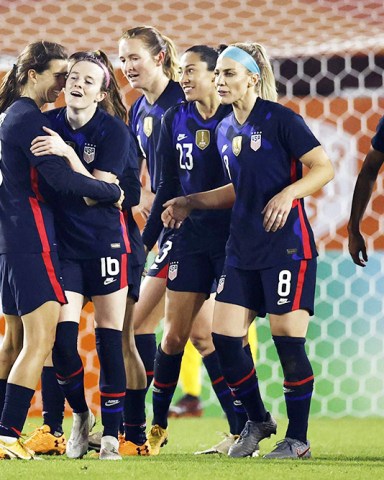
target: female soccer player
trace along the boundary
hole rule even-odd
[[[51,358],[45,363],[41,379],[41,387],[44,424],[36,429],[25,441],[25,445],[36,453],[58,455],[64,454],[66,450],[66,441],[62,424],[64,413],[64,395],[57,381]],[[126,194],[123,203],[123,212],[126,222],[131,251],[128,256],[128,287],[127,308],[138,300],[142,272],[145,260],[144,248],[140,232],[132,214],[131,207],[139,203],[140,195],[140,188],[138,168],[129,166],[120,179],[120,186]],[[86,52],[82,51],[72,54],[69,58],[68,70],[78,60],[89,55],[95,56],[107,66],[111,84],[108,90],[108,95],[98,104],[107,112],[120,118],[126,123],[127,117],[127,111],[121,99],[113,66],[106,55],[101,51]],[[141,374],[145,379],[145,369],[136,348],[133,336],[133,328],[128,328],[130,336],[128,340],[129,350],[129,363],[130,369]],[[135,435],[135,428],[128,423],[125,442],[119,435],[120,444],[119,451],[122,455],[137,455],[137,445],[130,441],[131,436]],[[97,432],[90,435],[90,442],[89,447],[100,449],[101,440],[103,432]],[[137,388],[135,383],[136,377],[131,377],[127,379],[127,388]],[[97,443],[93,445],[96,437]],[[141,453],[143,455],[144,446]]]
[[[0,280],[2,305],[6,323],[6,334],[0,350],[0,374],[2,389],[0,401],[3,405],[0,426],[0,458],[32,459],[34,454],[24,447],[19,439],[36,385],[45,359],[52,348],[61,305],[66,303],[56,249],[56,242],[52,209],[45,201],[40,188],[43,178],[54,189],[63,193],[89,197],[102,202],[117,202],[122,194],[118,186],[88,178],[72,171],[61,158],[53,155],[45,155],[38,158],[30,152],[30,145],[33,138],[44,133],[42,128],[48,122],[39,109],[46,103],[55,101],[64,85],[67,68],[67,56],[63,46],[53,43],[41,41],[29,44],[19,56],[16,63],[4,78],[0,87],[0,136],[2,157],[1,168],[2,180],[0,188]],[[19,354],[8,355],[9,351],[23,344]]]
[[[252,43],[242,43],[229,46],[219,57],[215,71],[217,89],[223,105],[232,105],[234,112],[219,124],[217,131],[217,146],[233,184],[207,192],[193,194],[168,202],[162,217],[165,225],[178,227],[192,209],[225,208],[233,206],[225,266],[218,285],[213,326],[213,338],[225,379],[246,408],[249,419],[237,442],[229,449],[229,456],[236,457],[257,455],[260,441],[276,432],[276,423],[265,409],[260,393],[253,363],[242,349],[242,339],[255,315],[262,316],[269,313],[271,331],[284,373],[284,388],[289,422],[285,438],[264,458],[310,458],[310,447],[307,436],[309,410],[313,387],[313,372],[304,347],[309,318],[313,313],[317,254],[312,232],[304,210],[303,198],[314,193],[333,178],[333,168],[326,154],[301,117],[287,108],[264,98],[276,96],[275,82],[268,58],[263,47]],[[306,175],[302,175],[302,164],[310,169]]]
[[[89,425],[93,422],[84,397],[83,368],[77,349],[78,324],[85,297],[93,300],[95,312],[96,333],[96,345],[101,367],[100,382],[102,422],[104,429],[101,441],[100,459],[116,460],[121,458],[118,452],[118,431],[125,393],[125,377],[121,333],[124,317],[127,292],[127,256],[129,244],[125,222],[122,213],[103,204],[88,207],[72,196],[58,196],[55,200],[55,211],[65,287],[69,303],[61,311],[53,354],[53,358],[59,381],[73,410],[74,420],[66,454],[71,458],[78,458],[84,455],[88,448]],[[104,99],[111,85],[110,73],[101,56],[86,54],[75,61],[70,70],[65,89],[66,107],[46,114],[51,120],[53,128],[60,136],[38,137],[33,141],[32,152],[38,155],[53,152],[69,158],[76,154],[83,160],[83,166],[95,176],[113,182],[130,168],[137,180],[137,167],[130,133],[124,122],[98,108],[98,103]]]
[[[222,106],[214,84],[214,71],[219,51],[204,45],[197,45],[187,50],[181,58],[181,85],[188,103],[183,103],[169,109],[164,116],[157,152],[162,165],[161,180],[151,212],[143,233],[143,240],[148,249],[153,246],[162,229],[161,215],[164,202],[176,195],[180,189],[187,194],[221,186],[231,182],[223,168],[214,138],[216,125],[231,112],[230,106]],[[229,234],[230,208],[222,211],[193,213],[173,239],[167,283],[165,317],[163,338],[156,354],[153,399],[154,416],[149,438],[152,454],[158,454],[160,448],[167,440],[167,417],[170,403],[178,381],[181,361],[185,345],[191,334],[197,313],[210,295],[213,283],[218,280],[222,271],[225,257],[225,245]],[[199,348],[211,379],[213,387],[228,418],[231,433],[216,450],[220,452],[225,448],[227,453],[230,446],[241,431],[245,422],[243,417],[240,426],[233,407],[231,393],[223,377],[211,338],[212,317],[200,318],[194,328],[199,334]]]

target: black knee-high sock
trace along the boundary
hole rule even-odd
[[[0,423],[0,435],[3,435],[18,438],[21,434],[30,406],[32,398],[34,394],[34,390],[21,386],[15,384],[7,383],[4,406]]]
[[[54,367],[43,367],[41,378],[41,389],[43,408],[43,416],[44,424],[49,426],[52,434],[62,434],[63,432],[62,424],[64,415],[65,401],[64,394],[58,383]]]
[[[52,353],[52,357],[58,382],[69,404],[75,413],[85,413],[88,409],[84,391],[84,371],[81,359],[77,349],[78,325],[76,322],[60,322],[57,327],[55,344]]]
[[[213,352],[202,359],[210,378],[212,386],[214,390],[222,408],[226,415],[229,425],[230,433],[234,434],[238,434],[237,427],[238,423],[237,420],[237,416],[234,409],[233,398],[231,391],[224,378],[220,365],[218,356],[216,351]]]
[[[137,349],[142,360],[146,371],[147,381],[147,390],[148,390],[153,379],[154,373],[154,364],[156,352],[156,334],[140,334],[135,336],[135,341]]]
[[[169,355],[163,352],[159,344],[155,359],[154,377],[153,396],[153,412],[154,414],[152,423],[153,425],[158,424],[161,428],[166,428],[168,424],[167,418],[170,404],[178,382],[180,371],[183,352],[175,355]]]
[[[146,440],[146,424],[145,403],[146,389],[138,390],[127,389],[124,405],[124,415],[123,413],[124,421],[124,429],[125,439],[130,441],[138,445],[142,445]]]
[[[243,348],[241,337],[232,337],[213,333],[212,335],[214,344],[219,357],[221,368],[228,385],[239,399],[242,403],[247,412],[249,420],[256,422],[262,422],[266,420],[267,414],[260,393],[256,374],[253,361],[246,353]]]
[[[248,419],[247,413],[240,399],[236,397],[234,392],[232,392],[233,405],[236,416],[237,421],[236,430],[235,434],[240,434],[244,428],[245,425]],[[252,353],[250,347],[249,343],[243,348],[247,356],[253,361]]]
[[[5,397],[6,391],[7,379],[0,379],[0,419],[4,407]]]
[[[305,338],[280,336],[273,336],[284,374],[284,392],[288,418],[289,422],[286,437],[297,439],[301,441],[306,442],[311,399],[313,391],[314,379],[313,371],[305,350]]]
[[[123,410],[126,385],[126,380],[124,362],[122,350],[122,332],[114,329],[100,328],[95,328],[96,343],[96,347],[100,363],[100,377],[99,384],[101,400],[101,411],[102,423],[104,428],[103,435],[108,435],[118,437],[119,426]]]

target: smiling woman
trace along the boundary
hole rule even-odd
[[[71,195],[59,195],[55,192],[48,191],[56,215],[58,239],[66,294],[69,303],[61,311],[53,353],[53,362],[67,400],[72,408],[74,421],[66,452],[69,458],[78,458],[84,455],[88,448],[88,433],[93,424],[93,414],[89,411],[84,394],[84,375],[82,363],[77,348],[78,323],[85,299],[91,299],[94,305],[96,345],[100,363],[101,416],[104,429],[101,444],[100,459],[121,459],[117,437],[123,406],[126,386],[122,347],[122,331],[128,287],[127,274],[127,258],[130,248],[126,226],[123,214],[118,207],[81,199]],[[124,176],[131,178],[132,191],[127,191],[127,197],[139,189],[138,170],[132,138],[126,125],[120,118],[111,115],[99,106],[116,86],[113,75],[103,61],[104,53],[95,54],[86,52],[71,58],[69,73],[65,88],[66,108],[46,112],[54,130],[49,130],[50,136],[40,136],[33,140],[32,152],[39,157],[49,152],[64,156],[70,164],[80,164],[78,171],[113,184]]]
[[[28,45],[18,58],[16,63],[4,78],[0,88],[0,107],[1,119],[0,136],[2,160],[1,164],[2,182],[0,189],[0,277],[2,307],[6,322],[6,333],[0,351],[0,408],[2,412],[0,427],[0,458],[13,458],[30,459],[34,456],[19,440],[32,397],[45,359],[52,348],[61,305],[66,303],[62,281],[60,265],[57,253],[53,213],[51,206],[46,202],[41,189],[43,180],[55,190],[81,198],[89,196],[100,201],[115,202],[121,195],[118,187],[87,178],[72,171],[60,157],[47,153],[40,157],[35,157],[29,149],[33,138],[43,133],[43,127],[50,123],[39,110],[45,103],[55,101],[63,86],[67,67],[67,55],[62,45],[46,42],[37,42]]]

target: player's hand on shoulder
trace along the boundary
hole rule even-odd
[[[68,153],[68,149],[71,148],[56,132],[51,129],[47,127],[43,127],[43,130],[49,135],[42,135],[37,137],[32,141],[31,146],[31,151],[35,156],[54,155],[66,157]]]

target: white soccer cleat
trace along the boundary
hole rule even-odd
[[[95,424],[95,418],[90,409],[86,412],[82,413],[73,413],[73,423],[70,437],[67,443],[66,452],[67,457],[75,459],[83,457],[87,453],[88,449],[88,441],[89,433]]]
[[[101,439],[101,445],[99,459],[102,460],[123,460],[119,452],[119,443],[118,439],[112,436],[103,436]]]

